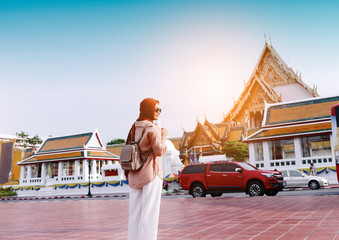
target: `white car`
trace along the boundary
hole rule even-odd
[[[282,173],[286,182],[286,184],[285,188],[289,188],[293,187],[297,188],[298,187],[308,187],[313,190],[319,189],[321,187],[327,187],[328,185],[328,180],[325,178],[317,176],[310,176],[305,174],[300,171],[296,170],[281,170]]]

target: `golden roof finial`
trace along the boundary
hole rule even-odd
[[[272,41],[270,35],[269,38],[271,47],[273,47]]]

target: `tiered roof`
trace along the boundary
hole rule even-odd
[[[263,140],[268,139],[274,139],[285,138],[293,136],[303,136],[317,134],[331,133],[331,107],[334,105],[339,103],[339,96],[332,97],[314,98],[305,100],[283,103],[267,105],[265,112],[263,128],[250,136],[245,140],[246,142]]]
[[[20,165],[27,164],[62,161],[71,160],[93,159],[100,160],[119,160],[119,157],[113,154],[108,152],[104,147],[97,132],[90,132],[81,134],[58,137],[53,137],[46,139],[42,145],[34,155],[25,159],[19,163]]]
[[[232,108],[226,115],[223,122],[232,121],[238,122],[239,118],[244,115],[244,111],[248,109],[252,111],[263,111],[264,107],[264,103],[276,103],[284,101],[283,93],[278,91],[278,88],[282,86],[288,87],[294,85],[299,86],[301,91],[303,91],[303,96],[312,97],[317,97],[318,95],[315,88],[313,90],[305,84],[301,79],[301,75],[294,72],[283,60],[274,48],[266,43],[255,68],[251,76],[239,98],[237,100]]]
[[[180,151],[182,155],[187,151],[189,151],[195,147],[199,147],[202,151],[204,155],[211,155],[221,153],[221,149],[223,144],[227,141],[232,141],[234,140],[241,141],[243,137],[245,130],[245,126],[230,126],[230,123],[222,123],[214,124],[210,122],[206,119],[204,125],[198,122],[196,127],[194,131],[190,132],[184,132],[181,143],[180,147]]]

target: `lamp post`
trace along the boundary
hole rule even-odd
[[[89,185],[88,192],[87,196],[92,197],[90,186],[91,187],[90,185],[91,183],[90,184],[91,170],[92,161],[90,158],[88,161],[89,176]]]

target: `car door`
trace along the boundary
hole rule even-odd
[[[243,184],[243,172],[236,172],[235,169],[237,168],[241,168],[241,167],[233,163],[225,163],[225,172],[223,180],[224,180],[224,186],[229,189],[231,190],[234,189],[241,189]]]
[[[289,182],[291,187],[300,187],[307,186],[308,181],[307,179],[302,172],[295,170],[289,170],[289,177],[290,175]],[[286,182],[288,183],[287,180]]]
[[[211,163],[209,167],[209,170],[206,175],[206,179],[208,187],[212,189],[221,188],[225,185],[226,178],[225,180],[226,175],[225,170],[226,170],[225,165],[224,163]]]
[[[283,177],[284,175],[284,180],[286,183],[286,187],[295,187],[293,184],[291,177],[289,175],[289,171],[287,170],[283,170],[282,172],[281,170]]]

